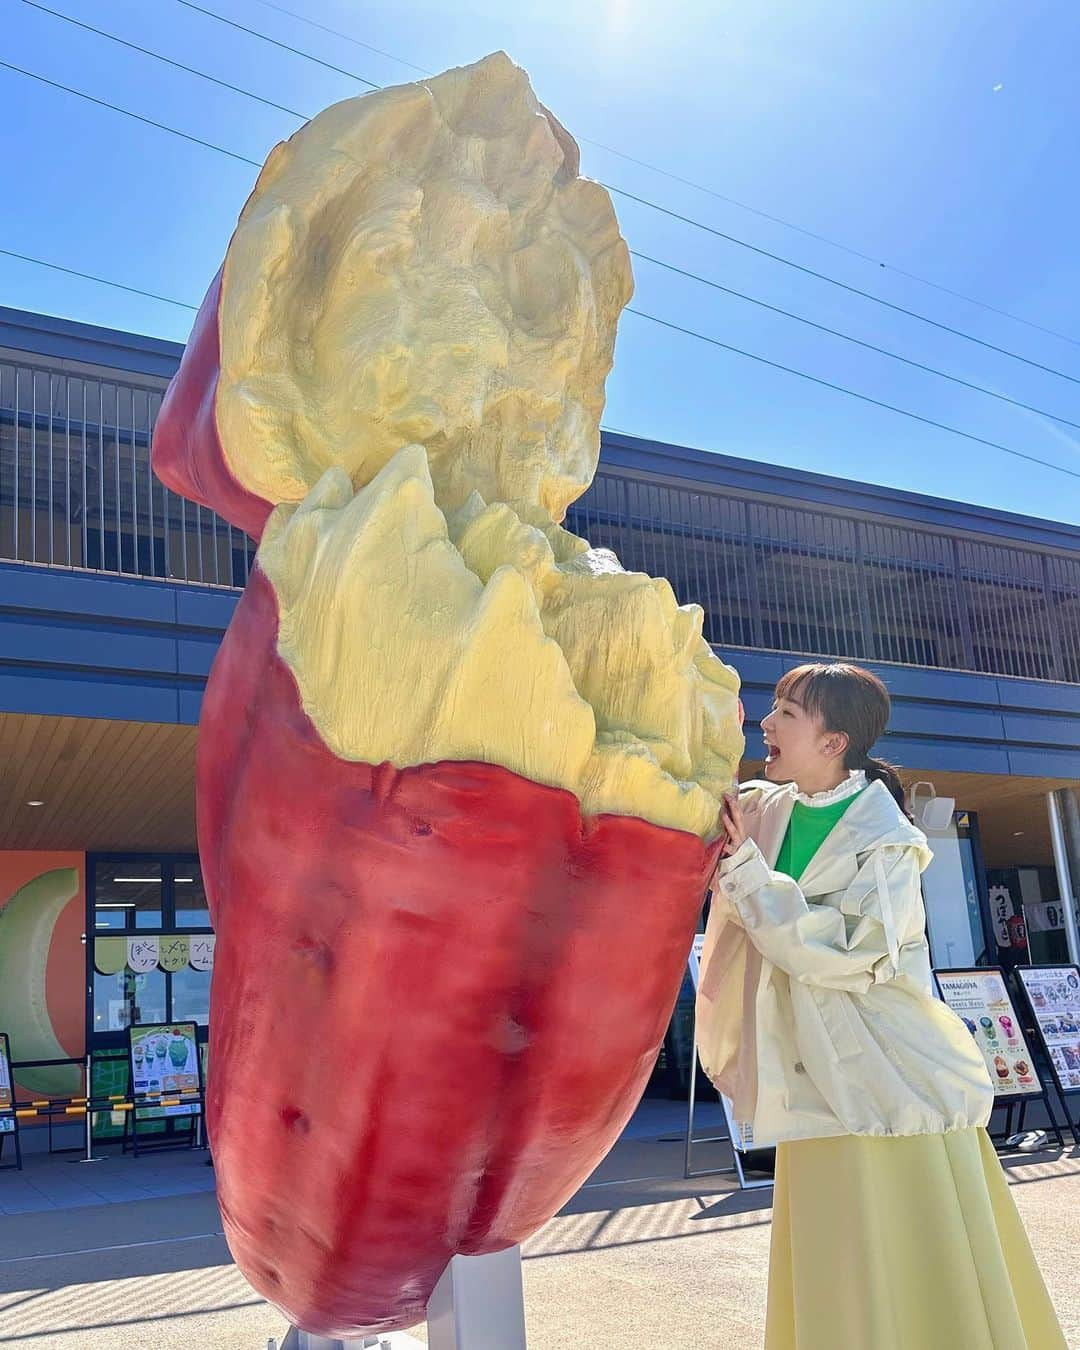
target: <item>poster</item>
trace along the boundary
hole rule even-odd
[[[935,975],[942,999],[964,1022],[983,1054],[998,1100],[1040,1094],[1044,1091],[1001,970],[990,968],[936,971]]]
[[[1080,1091],[1080,970],[1074,966],[1046,966],[1042,967],[1018,967],[1016,973],[1023,986],[1062,1092]]]
[[[752,1124],[748,1122],[738,1122],[734,1117],[732,1101],[723,1094],[718,1092],[732,1142],[742,1153],[754,1149]],[[695,934],[693,943],[688,960],[688,964],[696,1000],[699,983],[701,957],[703,949],[705,934],[700,932]],[[691,1073],[695,1072],[697,1064],[691,1064]]]
[[[14,1108],[12,1077],[10,1066],[10,1053],[6,1034],[0,1032],[0,1113],[11,1112]]]
[[[139,1024],[129,1028],[129,1048],[132,1094],[137,1098],[150,1093],[167,1095],[182,1092],[201,1092],[200,1062],[195,1022],[167,1024]],[[140,1111],[140,1119],[147,1119],[160,1116],[197,1114],[201,1108],[198,1102],[185,1102],[173,1106],[148,1108]]]

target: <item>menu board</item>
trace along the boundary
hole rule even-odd
[[[942,1000],[961,1018],[982,1052],[997,1098],[1011,1099],[1043,1094],[1044,1088],[1039,1078],[1017,1014],[1013,1006],[1003,972],[995,967],[934,971]]]
[[[160,1094],[165,1096],[182,1092],[199,1092],[201,1088],[200,1062],[195,1022],[167,1024],[140,1024],[128,1028],[132,1092],[136,1098]],[[200,1110],[199,1103],[190,1101],[171,1106],[147,1108],[140,1117],[195,1114]]]
[[[1080,970],[1075,966],[1040,966],[1036,967],[1018,967],[1016,973],[1022,984],[1060,1088],[1063,1092],[1080,1091]]]
[[[14,1109],[12,1075],[10,1065],[10,1056],[8,1039],[6,1033],[0,1033],[0,1113],[11,1113]]]

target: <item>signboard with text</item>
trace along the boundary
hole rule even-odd
[[[167,1097],[177,1094],[200,1093],[202,1087],[200,1058],[195,1022],[163,1024],[141,1024],[129,1027],[129,1053],[132,1094],[135,1099],[158,1096]],[[139,1114],[142,1119],[170,1116],[199,1114],[201,1107],[198,1101],[191,1100],[167,1106],[140,1105]]]
[[[1059,1088],[1062,1093],[1080,1092],[1080,968],[1072,965],[1058,966],[1019,966],[1015,971],[1024,991]]]
[[[939,970],[934,972],[942,1000],[961,1017],[984,1057],[997,1100],[1013,1100],[1045,1094],[1002,971],[997,968],[968,969]]]
[[[13,1077],[11,1069],[9,1041],[6,1033],[0,1033],[0,1134],[13,1134],[17,1126],[15,1111]]]

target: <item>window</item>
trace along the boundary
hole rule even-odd
[[[175,864],[173,880],[175,923],[179,929],[211,927],[200,864],[196,862]]]
[[[95,929],[139,929],[162,930],[163,924],[162,863],[141,861],[125,862],[101,861],[94,868],[94,903]]]
[[[189,967],[171,974],[171,997],[172,1007],[170,1021],[193,1021],[202,1026],[207,1026],[209,1022],[210,972],[196,970]]]
[[[126,1029],[133,1024],[193,1020],[202,1027],[208,1026],[210,972],[184,963],[190,934],[211,932],[211,927],[201,869],[197,858],[189,855],[113,856],[91,858],[88,873],[94,942],[88,944],[88,978],[92,999],[91,1020],[95,1048],[118,1047],[126,1040]]]

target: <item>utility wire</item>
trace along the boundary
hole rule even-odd
[[[994,314],[1079,347],[1080,339],[1022,317],[908,270],[893,265],[822,233],[807,228],[787,219],[720,192],[706,185],[588,137],[580,136],[578,140],[656,174],[705,194],[736,208],[829,246],[881,269],[889,271]],[[286,15],[297,21],[375,53],[423,75],[431,76],[433,72],[382,49],[373,46],[344,31],[319,22],[270,0],[256,0],[264,7]]]
[[[966,332],[899,305],[756,245],[610,184],[603,184],[609,191],[731,243],[848,292],[872,301],[894,311],[971,342],[977,345],[1073,383],[1080,385],[1080,378],[998,346]]]
[[[324,24],[269,0],[256,0],[264,7],[286,15],[330,35],[340,38],[354,45],[383,57],[426,76],[431,76],[434,72],[414,64],[382,49],[362,41],[354,36]]]
[[[37,0],[21,0],[28,6],[122,46],[258,102],[266,106],[306,121],[309,115],[305,114],[203,71],[180,62],[161,53],[127,40],[117,35],[95,27],[63,12],[53,9]]]
[[[230,158],[257,168],[262,168],[261,163],[142,115],[40,75],[9,62],[0,60],[0,67],[8,69],[46,85],[156,128],[190,142],[217,152]]]
[[[175,0],[180,4],[232,28],[250,35],[278,48],[305,58],[330,70],[366,85],[373,90],[380,90],[381,86],[353,72],[337,66],[269,36],[255,29],[247,27],[214,11],[197,4],[190,0]]]
[[[0,248],[0,254],[69,275],[89,280],[110,287],[196,312],[197,306],[96,275],[70,268],[59,264],[4,248]]]
[[[626,312],[720,348],[849,396],[1010,455],[1080,479],[1080,473],[929,418],[793,368],[634,308],[629,306]],[[171,134],[257,168],[262,167],[258,162],[173,128],[29,71],[8,62],[0,61],[0,67],[9,69],[33,79]]]
[[[729,287],[671,263],[636,250],[630,250],[634,257],[822,332],[951,382],[975,392],[1080,430],[1080,423],[1066,417],[1053,413],[859,338]],[[288,114],[301,121],[307,120],[310,115],[266,99],[245,88],[229,83],[198,69],[175,61],[161,53],[134,43],[92,26],[43,4],[38,0],[22,0],[25,4],[115,43]]]
[[[777,262],[875,303],[990,350],[1079,385],[1080,378],[1008,350],[949,325],[894,303],[744,240],[608,183],[602,185],[612,192]],[[261,39],[311,62],[365,84],[374,89],[381,88],[369,80],[301,49],[268,37],[257,30],[245,27],[189,0],[175,0],[179,4]]]
[[[630,250],[632,256],[639,259],[819,331],[948,381],[978,393],[1080,430],[1080,423],[983,386],[823,324],[692,272],[635,250]]]
[[[697,331],[676,324],[632,307],[627,307],[625,312],[727,351],[875,406],[882,408],[1001,452],[1080,479],[1080,472],[1028,454],[998,442],[992,441],[856,391],[727,343]]]

